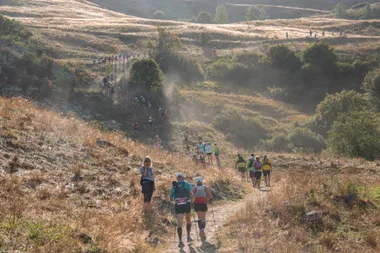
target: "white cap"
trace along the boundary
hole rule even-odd
[[[198,183],[202,183],[203,181],[202,177],[196,177],[196,182]]]
[[[178,174],[177,172],[177,179],[179,177],[183,177],[183,173],[179,172]]]

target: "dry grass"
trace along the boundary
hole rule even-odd
[[[347,175],[331,173],[316,173],[309,171],[302,171],[292,170],[291,174],[282,171],[274,175],[275,180],[272,191],[266,192],[258,192],[248,199],[245,206],[230,219],[225,229],[223,238],[226,244],[234,245],[233,248],[242,252],[260,252],[266,250],[273,252],[312,252],[347,251],[355,249],[365,252],[376,252],[379,238],[375,236],[380,231],[375,221],[380,213],[380,203],[366,194],[367,188],[372,186],[378,187],[380,180],[378,176],[371,178],[372,183],[368,183],[370,175],[358,176],[354,174]],[[309,213],[313,211],[317,212],[313,215]]]
[[[233,171],[223,174],[213,169],[206,170],[193,166],[189,158],[157,150],[126,139],[119,133],[103,132],[75,118],[63,118],[54,113],[36,107],[31,103],[21,98],[8,99],[0,97],[0,162],[0,200],[2,204],[0,208],[0,230],[3,238],[0,248],[6,250],[18,250],[27,247],[36,252],[73,252],[98,247],[109,252],[144,252],[153,251],[151,241],[157,237],[164,245],[167,240],[166,236],[169,224],[163,221],[171,220],[170,209],[164,212],[157,210],[160,202],[167,199],[171,183],[176,172],[183,171],[191,183],[197,175],[202,175],[209,185],[225,183],[241,190],[240,182]],[[157,188],[153,215],[143,215],[138,173],[144,155],[151,155],[156,172]],[[97,245],[81,244],[75,236],[81,233],[89,234]],[[113,147],[101,147],[96,144],[97,138],[112,143]],[[35,231],[39,231],[34,242],[28,241]],[[14,245],[8,244],[8,240],[14,240]],[[42,228],[34,228],[36,222]]]

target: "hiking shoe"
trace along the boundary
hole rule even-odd
[[[187,242],[192,242],[194,240],[189,236],[187,236]]]
[[[185,246],[183,242],[181,240],[178,245],[179,248],[181,248]]]

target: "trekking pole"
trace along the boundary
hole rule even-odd
[[[176,244],[176,227],[173,223],[174,231],[173,235],[174,233],[174,244]]]
[[[193,211],[193,217],[195,225],[196,234],[197,240],[199,243],[198,229],[197,227],[198,223],[195,219],[195,215]]]

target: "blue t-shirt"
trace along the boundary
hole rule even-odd
[[[147,175],[145,176],[143,176],[143,183],[147,181],[154,181],[153,172],[153,168],[148,168],[147,171]],[[144,166],[140,168],[140,172],[142,176],[144,172]]]

